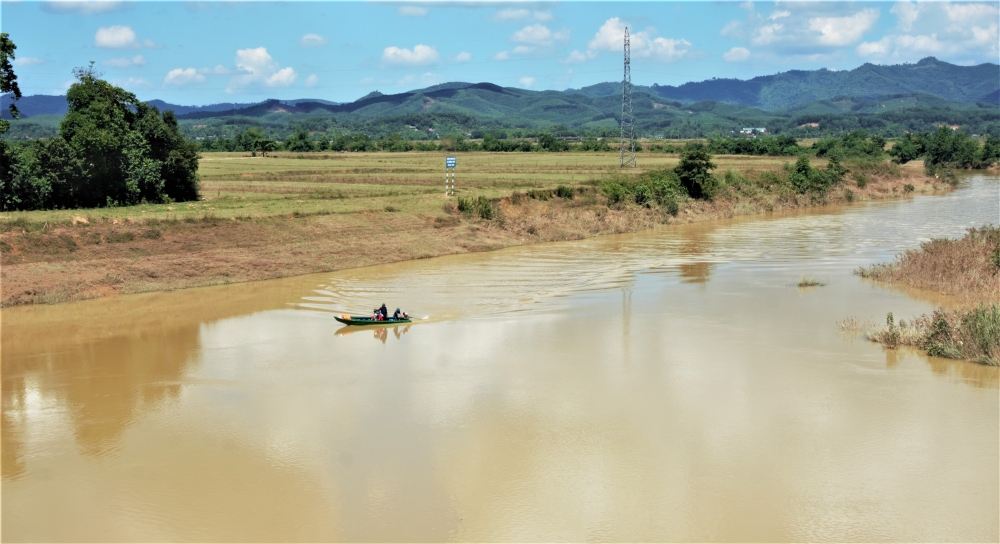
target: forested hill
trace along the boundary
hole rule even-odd
[[[714,79],[675,86],[636,86],[636,91],[643,91],[670,100],[693,102],[708,100],[757,107],[767,110],[779,110],[839,96],[872,98],[901,94],[930,94],[956,103],[1000,102],[1000,65],[987,63],[976,66],[960,66],[941,61],[933,57],[927,57],[915,64],[883,65],[865,64],[850,71],[834,71],[823,69],[811,71],[795,70],[746,80],[732,79]],[[570,91],[595,97],[617,95],[621,92],[620,83],[603,83]]]
[[[943,124],[962,129],[965,133],[1000,135],[1000,66],[993,64],[963,67],[928,58],[911,65],[879,66],[867,64],[850,71],[792,71],[745,81],[718,79],[676,86],[637,86],[633,95],[636,128],[642,135],[682,138],[735,133],[746,127],[765,127],[769,133],[808,137],[827,136],[861,128],[891,138],[910,132],[930,131]],[[226,103],[207,106],[176,106],[156,99],[148,102],[162,111],[174,110],[187,137],[202,139],[227,138],[248,127],[259,127],[271,138],[281,140],[301,129],[316,132],[363,132],[376,138],[396,132],[408,139],[433,139],[448,135],[472,135],[501,130],[509,134],[534,134],[544,130],[566,135],[612,136],[620,131],[621,83],[604,83],[578,90],[536,91],[483,83],[452,82],[396,94],[370,93],[350,103],[337,103],[319,99],[272,100],[251,104]],[[36,138],[52,136],[66,106],[65,97],[27,96],[17,102],[23,118],[13,125],[6,138]]]

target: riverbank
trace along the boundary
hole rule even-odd
[[[283,157],[246,161],[239,157],[210,157],[203,184],[204,202],[92,210],[98,217],[76,209],[11,214],[0,221],[0,300],[3,306],[62,302],[131,293],[168,290],[269,279],[520,245],[650,229],[658,225],[687,223],[929,193],[947,188],[949,184],[923,175],[922,165],[893,166],[886,163],[856,167],[843,183],[824,194],[798,194],[781,182],[782,160],[772,158],[717,157],[717,177],[723,181],[713,201],[680,199],[675,210],[609,201],[600,188],[601,180],[615,173],[592,155],[556,154],[543,157],[511,157],[486,154],[463,156],[471,171],[460,184],[459,197],[487,202],[492,212],[459,211],[458,199],[444,197],[437,186],[438,168],[425,157],[370,154],[365,165],[347,164],[360,158]],[[666,157],[650,162],[649,168],[670,168],[677,159]]]
[[[891,312],[887,317],[885,326],[868,326],[866,337],[890,350],[905,345],[925,350],[929,355],[970,360],[991,365],[1000,365],[1000,228],[988,225],[981,228],[970,228],[962,239],[937,239],[922,243],[919,249],[903,252],[891,263],[876,264],[856,271],[861,277],[888,284],[900,284],[921,289],[928,289],[953,296],[959,305],[954,309],[939,308],[931,315],[925,314],[909,321],[901,320],[897,323]]]

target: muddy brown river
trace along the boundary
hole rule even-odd
[[[850,272],[933,237],[959,237],[967,227],[1000,222],[1000,179],[975,175],[953,192],[790,215],[663,228],[652,232],[417,261],[290,279],[2,311],[2,539],[6,541],[651,541],[994,541],[1000,540],[1000,404],[997,368],[902,351],[889,351],[838,329],[843,318],[908,318],[950,301],[934,294],[890,289],[862,281]],[[366,313],[382,302],[428,318],[405,327],[349,329],[332,319],[337,313]],[[803,274],[828,282],[825,287],[801,289],[794,286]]]

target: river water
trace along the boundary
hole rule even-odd
[[[651,232],[416,261],[284,280],[3,310],[2,319],[2,537],[4,541],[332,541],[555,540],[816,541],[997,541],[1000,501],[1000,408],[998,369],[901,350],[892,353],[838,328],[843,318],[908,318],[950,301],[930,293],[905,292],[870,284],[850,274],[854,267],[884,261],[930,237],[959,237],[967,227],[1000,222],[1000,179],[975,176],[950,193],[785,215],[664,228]],[[407,327],[348,330],[332,319],[338,313],[367,313],[382,301],[427,318]],[[827,282],[825,287],[801,289],[795,283],[804,274]]]

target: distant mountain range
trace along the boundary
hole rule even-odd
[[[652,95],[682,102],[713,101],[750,106],[772,111],[787,109],[810,102],[841,96],[873,98],[902,94],[927,94],[960,103],[1000,102],[1000,65],[988,63],[972,66],[958,66],[928,56],[915,64],[875,65],[867,63],[851,71],[834,71],[823,69],[810,71],[796,70],[746,80],[732,79],[714,79],[675,86],[636,86],[634,90],[647,92]],[[580,89],[567,91],[593,96],[621,95],[621,83],[602,83]]]
[[[888,66],[864,65],[849,71],[792,71],[745,80],[715,79],[675,86],[636,86],[632,95],[636,126],[643,134],[676,137],[731,133],[748,126],[803,135],[832,134],[861,127],[890,134],[933,129],[941,124],[961,126],[972,133],[1000,133],[1000,65],[957,66],[929,57],[917,63]],[[621,83],[611,82],[562,91],[535,91],[484,83],[451,82],[402,93],[386,94],[375,91],[347,104],[318,99],[268,100],[257,103],[224,103],[205,106],[181,106],[154,99],[148,102],[161,110],[174,110],[189,137],[212,140],[252,126],[262,127],[271,137],[284,138],[299,128],[314,131],[345,130],[360,131],[374,135],[395,132],[432,137],[448,134],[470,134],[503,129],[546,130],[609,134],[619,129],[621,106]],[[56,134],[59,117],[66,112],[65,96],[24,96],[18,103],[24,122],[16,123],[8,137],[43,137]],[[4,114],[10,97],[1,97]]]
[[[1000,104],[1000,65],[987,63],[975,66],[959,66],[928,57],[915,64],[883,65],[865,64],[851,71],[795,70],[746,80],[732,79],[714,79],[675,86],[635,86],[634,92],[648,95],[654,101],[660,99],[687,104],[708,101],[759,108],[768,112],[795,109],[813,102],[843,97],[876,99],[880,97],[907,95],[929,95],[953,102],[970,104],[980,102]],[[475,115],[513,115],[553,119],[551,113],[558,112],[558,122],[580,123],[621,109],[614,106],[621,91],[620,82],[609,82],[563,91],[534,91],[503,87],[490,83],[452,82],[403,93],[386,95],[376,91],[350,103],[339,103],[320,99],[268,100],[257,103],[222,103],[203,106],[183,106],[152,99],[149,103],[162,110],[172,110],[182,119],[203,119],[232,116],[257,117],[274,113],[308,113],[355,114],[367,118],[380,115],[398,115],[410,113],[459,112]],[[33,95],[24,97],[17,103],[23,118],[46,114],[62,115],[67,110],[64,96]],[[5,118],[9,118],[6,106],[10,96],[2,96],[0,100]]]

